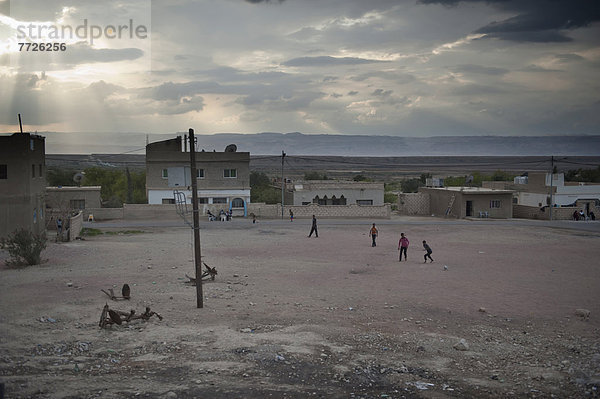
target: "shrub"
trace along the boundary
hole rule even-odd
[[[8,237],[0,239],[0,246],[8,251],[11,259],[5,262],[10,266],[33,265],[41,263],[41,253],[46,247],[46,238],[45,234],[37,234],[25,229],[20,229],[8,235]]]

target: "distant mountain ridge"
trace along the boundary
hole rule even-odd
[[[409,137],[387,136],[311,134],[293,133],[267,133],[248,134],[230,133],[204,134],[197,132],[199,149],[223,151],[228,144],[236,144],[239,151],[249,152],[253,155],[280,155],[282,150],[291,155],[381,156],[521,156],[550,155],[595,156],[600,155],[600,135],[577,136],[462,136]],[[168,139],[188,132],[164,134],[124,133],[84,133],[38,132],[46,138],[46,154],[117,153],[129,152],[142,154],[147,140],[151,142]]]

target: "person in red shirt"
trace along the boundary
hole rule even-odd
[[[401,233],[401,237],[399,241],[398,249],[400,250],[399,259],[400,262],[402,259],[402,255],[404,252],[405,262],[407,259],[407,251],[409,244],[409,240],[406,238],[404,233]]]

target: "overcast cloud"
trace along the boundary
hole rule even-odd
[[[27,130],[171,133],[193,127],[200,133],[234,132],[238,133],[277,132],[422,136],[451,135],[509,135],[600,134],[600,6],[594,1],[480,0],[370,0],[238,0],[108,1],[0,0],[0,132],[17,131],[17,113],[21,113]],[[91,43],[89,37],[66,41],[66,52],[19,52],[17,25],[35,23],[78,26],[85,20],[103,28],[130,24],[148,27],[148,37],[100,38]],[[45,42],[62,42],[46,38]]]

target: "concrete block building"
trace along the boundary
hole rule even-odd
[[[293,205],[306,205],[310,204],[329,205],[349,205],[353,204],[362,205],[375,205],[380,206],[384,204],[384,183],[326,180],[309,180],[294,182],[293,187]]]
[[[59,187],[46,187],[46,204],[48,208],[64,210],[83,210],[87,208],[101,208],[101,186],[84,186],[80,187],[74,186],[61,186]]]
[[[429,196],[429,213],[438,216],[446,216],[458,218],[473,217],[506,218],[512,218],[512,205],[513,191],[509,190],[501,190],[476,187],[450,187],[440,188],[420,187],[419,192]]]
[[[220,152],[196,151],[196,161],[199,204],[210,205],[214,204],[224,210],[230,210],[236,215],[247,216],[247,205],[250,201],[250,153],[235,151],[234,146],[228,146],[228,151]],[[190,155],[181,136],[175,138],[148,144],[146,148],[146,191],[149,204],[175,204],[174,189],[184,194],[186,204],[191,204],[192,193],[191,186]],[[197,136],[200,141],[202,136]]]
[[[28,133],[16,133],[11,135],[0,135],[0,237],[5,237],[10,233],[21,227],[36,233],[44,233],[46,228],[45,209],[46,168],[45,163],[45,137]]]

